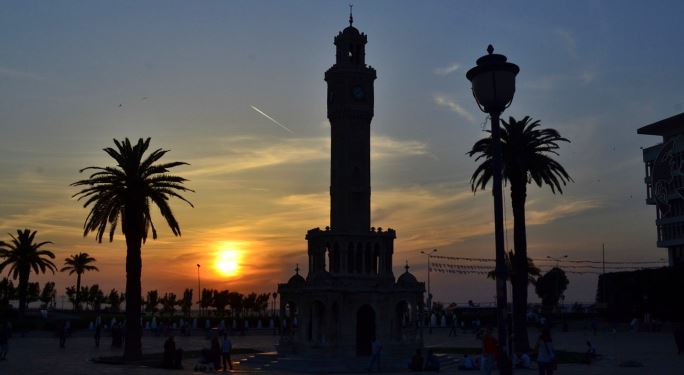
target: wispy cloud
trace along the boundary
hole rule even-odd
[[[436,68],[433,70],[434,74],[443,76],[448,75],[456,71],[460,68],[460,65],[456,63],[453,63],[445,67]]]
[[[474,122],[475,120],[474,116],[469,112],[462,107],[459,103],[452,99],[447,96],[439,94],[436,94],[432,97],[437,105],[445,107],[452,111],[458,114],[470,122]]]
[[[252,169],[326,161],[330,158],[330,137],[291,138],[274,141],[255,137],[237,137],[221,140],[221,146],[205,146],[205,156],[193,159],[193,168],[184,174],[191,177],[236,173]],[[428,145],[416,140],[403,140],[381,135],[374,134],[371,139],[372,155],[374,161],[424,155],[436,160],[436,156],[430,153]]]
[[[251,108],[268,119],[275,124],[290,133],[293,134],[294,132],[290,129],[273,118],[256,107],[254,106],[250,106]]]

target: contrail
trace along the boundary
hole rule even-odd
[[[265,117],[283,129],[289,132],[290,133],[294,134],[294,132],[287,127],[280,123],[276,120],[256,107],[255,106],[251,106],[251,108]]]

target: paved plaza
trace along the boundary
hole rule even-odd
[[[584,329],[567,333],[554,332],[554,342],[558,350],[584,351],[586,339],[591,339],[603,357],[590,366],[586,365],[560,365],[557,375],[569,374],[595,375],[602,374],[645,374],[672,375],[684,373],[684,355],[676,355],[675,346],[671,333],[629,332],[621,331],[615,334],[608,332],[600,332],[596,337]],[[66,349],[60,349],[57,338],[43,332],[33,332],[24,336],[16,335],[11,339],[8,360],[0,363],[0,374],[5,375],[23,374],[48,375],[73,374],[103,375],[116,374],[192,374],[193,360],[185,361],[185,370],[169,370],[141,367],[109,365],[92,363],[90,358],[120,354],[121,350],[111,350],[108,336],[103,338],[101,348],[95,348],[92,336],[86,332],[78,332],[66,342]],[[436,329],[431,336],[426,334],[426,345],[442,347],[471,347],[478,346],[478,342],[471,333],[459,333],[457,337],[448,337],[446,329]],[[277,336],[267,335],[253,335],[255,336],[233,337],[234,346],[272,351],[277,340]],[[177,345],[185,350],[197,350],[208,346],[209,342],[203,335],[202,336],[177,337]],[[164,338],[146,336],[143,340],[145,353],[161,352]],[[252,368],[249,364],[236,366],[236,373],[270,373]],[[626,361],[639,361],[645,366],[638,368],[620,368],[619,364]],[[516,373],[529,374],[536,374],[531,370],[523,370]],[[458,373],[455,367],[441,373]],[[531,338],[536,338],[536,330],[531,330]]]

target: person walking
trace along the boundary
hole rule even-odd
[[[488,325],[485,330],[484,334],[477,336],[482,342],[482,351],[480,367],[482,374],[491,375],[494,367],[494,363],[495,359],[498,349],[498,344],[497,340],[493,337],[492,332],[492,327]]]
[[[7,352],[8,354],[9,331],[7,324],[8,323],[2,322],[4,323],[0,323],[0,361],[2,361],[6,360]]]
[[[65,344],[68,333],[69,328],[66,322],[64,324],[60,330],[59,333],[59,341],[60,339],[59,346],[61,348],[65,348]]]
[[[552,375],[556,368],[556,360],[549,328],[544,328],[536,343],[537,360],[539,371],[539,375]]]
[[[211,341],[210,354],[211,352],[212,361],[215,369],[219,369],[221,364],[221,347],[217,336],[214,336]]]
[[[379,373],[381,370],[380,355],[381,357],[382,346],[380,342],[376,337],[372,342],[371,349],[372,354],[370,362],[368,366],[367,371],[372,371],[373,366],[376,362],[377,364],[377,369]]]
[[[98,348],[99,348],[100,344],[101,334],[102,329],[101,324],[96,324],[95,329],[94,337],[95,343],[95,347]]]
[[[231,359],[232,343],[230,339],[227,334],[224,334],[222,344],[222,357],[223,371],[228,371],[228,369],[233,370],[232,362]],[[228,368],[227,365],[225,365],[228,364]]]

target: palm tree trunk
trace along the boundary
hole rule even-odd
[[[76,291],[74,309],[76,311],[80,311],[80,303],[81,287],[80,289],[81,283],[81,273],[77,273],[77,278]]]
[[[19,283],[18,287],[19,291],[19,310],[22,317],[26,313],[27,307],[27,292],[30,269],[29,267],[25,267],[20,271],[19,276]]]
[[[515,253],[512,265],[514,270],[512,279],[513,291],[513,314],[514,346],[515,350],[524,353],[529,351],[529,341],[527,327],[528,275],[528,269],[526,237],[525,212],[526,190],[526,180],[525,177],[511,180],[511,198],[514,220],[514,247]]]
[[[124,355],[124,359],[128,361],[139,360],[142,356],[141,338],[142,334],[140,322],[141,314],[141,274],[142,264],[141,253],[142,239],[138,231],[132,229],[138,227],[133,224],[128,227],[125,235],[127,244],[126,267],[126,318]]]

